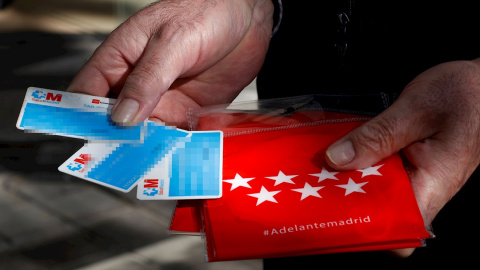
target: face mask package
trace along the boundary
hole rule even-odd
[[[400,155],[395,154],[367,168],[354,171],[334,171],[325,161],[325,152],[329,145],[370,119],[389,105],[383,95],[351,96],[333,96],[309,95],[287,98],[235,103],[210,107],[190,112],[190,129],[199,131],[218,130],[223,131],[223,170],[222,197],[217,199],[189,200],[178,201],[168,230],[174,234],[189,234],[204,237],[207,262],[282,257],[331,253],[382,250],[425,246],[425,240],[434,237],[431,229],[425,226]]]

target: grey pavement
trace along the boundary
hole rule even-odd
[[[260,270],[263,266],[261,260],[206,263],[203,241],[200,236],[169,234],[168,228],[175,201],[141,201],[136,199],[136,190],[126,193],[114,190],[61,173],[56,168],[84,144],[82,140],[51,135],[29,133],[18,130],[15,126],[27,87],[32,86],[59,90],[63,90],[76,72],[107,35],[100,33],[63,34],[40,31],[0,31],[0,249],[0,270],[64,270],[71,269],[94,270],[178,269],[207,270],[225,269],[238,270]],[[256,99],[256,91],[253,83],[245,89],[237,100]],[[42,1],[52,4],[54,0]]]

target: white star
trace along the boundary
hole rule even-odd
[[[350,177],[347,184],[343,185],[337,185],[335,186],[340,187],[346,189],[345,196],[351,193],[356,192],[365,193],[365,192],[361,187],[367,183],[369,182],[358,183],[360,184],[355,183]]]
[[[230,190],[233,190],[241,186],[249,188],[251,188],[251,186],[247,183],[250,181],[255,178],[245,178],[241,177],[237,172],[234,179],[224,180],[222,181],[229,183],[233,184],[232,185]]]
[[[274,186],[276,186],[282,183],[288,183],[295,184],[291,179],[297,176],[298,175],[290,175],[288,176],[286,175],[281,171],[280,170],[278,176],[266,177],[267,178],[274,180],[275,180],[275,182]]]
[[[323,188],[325,186],[313,187],[307,183],[305,183],[304,188],[296,189],[291,189],[294,191],[302,193],[301,200],[308,197],[308,196],[312,196],[322,198],[318,193],[317,191]]]
[[[369,175],[379,175],[381,176],[382,174],[378,172],[378,169],[384,165],[385,164],[383,164],[373,167],[371,167],[359,170],[356,171],[362,172],[362,178]]]
[[[156,190],[153,188],[147,188],[144,190],[144,194],[146,195],[150,195],[154,194]]]
[[[273,196],[280,192],[281,191],[273,191],[269,192],[264,186],[261,187],[261,191],[258,193],[250,194],[246,194],[253,197],[255,197],[258,199],[256,204],[257,206],[265,201],[269,201],[277,203]]]
[[[338,180],[338,178],[334,176],[339,173],[337,172],[331,172],[327,171],[323,166],[322,169],[321,173],[315,174],[309,174],[312,176],[319,177],[318,182],[320,182],[326,179],[329,179]]]

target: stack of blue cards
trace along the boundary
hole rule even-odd
[[[137,185],[137,198],[143,200],[152,200],[217,198],[221,197],[222,171],[223,135],[221,131],[187,131],[159,124],[155,122],[146,121],[141,125],[130,127],[117,126],[109,120],[109,115],[115,99],[30,87],[27,91],[17,123],[17,128],[30,132],[43,133],[89,140],[85,145],[59,167],[60,171],[100,185],[124,192],[129,192]]]

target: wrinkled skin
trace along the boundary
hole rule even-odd
[[[255,78],[264,60],[271,36],[273,9],[271,0],[164,0],[150,5],[133,16],[115,30],[97,50],[73,80],[67,91],[77,92],[100,96],[119,96],[111,118],[122,124],[131,124],[148,118],[179,127],[185,127],[186,111],[190,108],[231,102],[245,86]],[[419,75],[406,87],[396,102],[381,114],[336,142],[328,149],[326,159],[333,168],[340,170],[353,170],[368,167],[393,154],[400,151],[407,161],[413,189],[427,227],[442,208],[461,188],[479,164],[480,154],[480,60],[449,62],[433,67]],[[415,249],[392,250],[396,256],[408,257]]]
[[[164,0],[155,3],[137,13],[111,33],[76,76],[68,87],[68,91],[77,92],[100,96],[106,96],[119,93],[117,104],[113,109],[112,120],[126,124],[143,121],[147,117],[181,127],[185,124],[185,111],[189,108],[231,102],[256,76],[263,63],[271,36],[272,29],[273,5],[270,0]],[[136,113],[121,104],[126,100],[131,107],[138,108]]]
[[[472,61],[457,61],[445,63],[433,67],[419,75],[406,87],[396,102],[381,114],[333,144],[327,152],[327,161],[335,168],[341,170],[356,169],[372,165],[395,152],[401,151],[409,164],[407,168],[411,178],[412,186],[426,225],[430,224],[441,209],[459,190],[465,183],[479,164],[480,158],[480,58]],[[414,249],[398,251],[400,256],[409,256]]]

